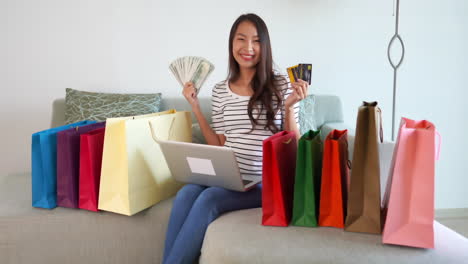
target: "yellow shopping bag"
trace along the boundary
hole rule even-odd
[[[106,122],[100,187],[98,209],[128,215],[132,215],[174,195],[182,185],[173,179],[159,145],[153,140],[149,122],[151,122],[159,138],[169,140],[192,142],[191,119],[191,113],[185,111],[177,112],[173,109],[163,112],[132,117],[112,118],[107,119]]]

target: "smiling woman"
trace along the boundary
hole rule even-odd
[[[236,61],[241,67],[252,68],[259,62],[261,54],[260,41],[255,25],[251,22],[245,21],[240,23],[235,34],[233,38],[232,45],[232,53]]]
[[[278,128],[274,124],[273,118],[281,107],[279,103],[284,96],[281,94],[282,90],[277,88],[278,84],[274,82],[274,73],[272,68],[273,62],[269,33],[266,25],[262,19],[255,15],[251,14],[246,14],[238,18],[231,29],[229,40],[229,63],[230,67],[229,78],[229,85],[232,91],[237,94],[251,96],[248,104],[247,111],[249,119],[255,126],[257,122],[253,117],[253,109],[257,101],[261,101],[266,111],[266,126],[273,132],[277,132]]]
[[[301,80],[290,84],[287,77],[274,72],[269,33],[265,22],[256,14],[246,14],[240,16],[234,23],[230,31],[229,42],[229,74],[227,79],[216,84],[212,91],[212,126],[209,125],[201,111],[195,88],[192,83],[185,83],[183,94],[191,106],[207,143],[213,145],[230,147],[234,151],[242,176],[262,177],[262,144],[263,140],[282,130],[292,131],[299,135],[298,120],[299,102],[307,96],[308,83]],[[179,191],[174,202],[166,236],[163,263],[192,263],[199,255],[206,230],[209,224],[222,214],[231,211],[259,207],[261,206],[261,185],[246,192],[237,192],[215,187],[188,184]]]

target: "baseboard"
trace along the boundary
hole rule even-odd
[[[436,209],[435,212],[435,218],[438,219],[457,218],[463,218],[467,217],[468,219],[468,208],[452,208],[448,209]]]

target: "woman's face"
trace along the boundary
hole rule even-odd
[[[260,40],[257,34],[257,30],[254,24],[249,21],[244,21],[239,24],[235,33],[232,46],[233,48],[232,52],[235,59],[241,68],[252,68],[256,66],[260,59],[261,53]]]

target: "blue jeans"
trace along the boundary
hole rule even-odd
[[[218,187],[209,187],[193,184],[187,184],[178,192],[173,205],[166,235],[163,263],[171,264],[182,263],[192,263],[199,257],[205,233],[209,224],[223,213],[237,210],[261,207],[261,186],[257,186],[247,192],[237,192]]]

